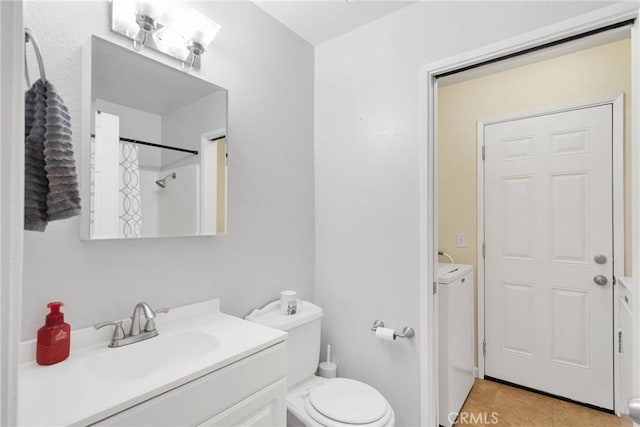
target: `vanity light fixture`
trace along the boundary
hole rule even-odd
[[[193,67],[196,61],[205,53],[206,49],[220,30],[221,26],[203,14],[191,8],[177,8],[167,15],[166,27],[178,34],[181,34],[186,42],[186,46],[189,54],[182,65],[188,64],[189,71]]]
[[[134,49],[141,50],[144,46],[149,35],[154,33],[158,28],[157,21],[165,14],[168,7],[168,1],[143,2],[137,1],[133,3],[137,6],[134,10],[135,14],[135,21],[139,28],[138,32],[134,39]]]
[[[218,23],[192,8],[188,8],[167,0],[138,1],[134,0],[112,0],[112,30],[133,40],[133,48],[139,51],[144,47],[148,47],[166,54],[179,60],[186,71],[190,71],[194,68],[200,68],[201,58],[221,27]]]

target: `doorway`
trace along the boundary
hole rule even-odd
[[[227,152],[226,129],[222,128],[201,135],[200,192],[199,232],[208,235],[226,234],[227,202]]]
[[[465,68],[460,65],[465,63],[465,61],[458,57],[448,62],[444,61],[431,67],[424,67],[431,69],[431,73],[424,73],[423,76],[431,78],[434,80],[425,80],[425,85],[429,90],[424,98],[426,110],[427,112],[432,111],[432,115],[427,114],[425,120],[426,120],[423,135],[427,136],[426,140],[433,144],[433,151],[427,151],[423,153],[426,164],[436,165],[434,175],[430,177],[428,172],[424,175],[427,183],[430,183],[435,186],[430,188],[429,187],[423,188],[422,194],[428,202],[429,198],[433,196],[433,206],[438,214],[431,216],[427,215],[425,224],[423,222],[422,235],[427,237],[427,241],[441,233],[438,229],[441,224],[437,221],[439,220],[450,221],[455,215],[444,216],[442,211],[441,200],[438,196],[441,196],[443,192],[443,186],[442,171],[437,163],[443,155],[447,155],[446,151],[437,139],[441,137],[442,131],[442,114],[443,112],[439,105],[442,99],[443,94],[442,87],[442,80],[435,77],[438,73],[432,70],[454,69],[457,68]],[[518,116],[529,116],[531,111],[547,110],[570,104],[574,105],[585,104],[589,105],[594,104],[593,100],[594,96],[586,95],[581,98],[577,98],[571,101],[572,102],[552,100],[542,107],[542,105],[534,108],[528,107],[523,109],[515,108],[511,109],[507,116],[518,118]],[[461,246],[467,246],[468,248],[472,248],[480,253],[482,249],[475,229],[471,229],[471,231],[466,233],[462,229],[463,233],[453,233],[448,236],[448,242],[453,246],[454,250],[459,242]],[[613,299],[613,291],[609,290],[604,292],[606,294],[604,300],[609,300],[608,309],[611,314],[605,314],[605,317],[610,317],[609,325],[605,325],[602,329],[607,331],[609,336],[609,347],[611,351],[608,351],[607,356],[610,360],[614,360],[613,345],[613,315],[612,311]],[[626,222],[622,227],[626,229],[624,233],[627,238],[628,247],[635,246],[637,239],[635,233],[631,233],[632,228],[631,223],[633,218],[630,214],[632,204],[631,199],[633,194],[629,194],[629,199],[625,200],[627,212]],[[625,149],[625,172],[626,174],[625,179],[626,183],[630,183],[631,172],[632,170],[631,166],[634,166],[637,159],[630,154],[632,154],[628,146]],[[615,407],[617,412],[619,413],[623,410],[619,402],[614,402],[613,387],[609,387],[610,391],[604,403],[601,402],[594,405],[608,409]],[[623,260],[627,262],[627,273],[630,274],[632,270],[632,264],[635,264],[635,253],[628,251],[626,261],[624,254],[621,259],[616,257],[616,262],[624,266]],[[555,359],[563,359],[565,366],[569,366],[573,362],[575,366],[579,365],[577,354],[577,351],[571,355],[567,352]],[[441,246],[435,246],[442,243],[442,235],[441,239],[433,242],[433,246],[425,245],[423,249],[432,251],[427,253],[431,253],[436,263],[437,251],[443,249],[446,253],[448,248],[444,248]],[[467,178],[463,177],[469,174],[469,170],[460,167],[448,169],[455,172],[453,174],[456,180],[463,180]],[[475,119],[485,124],[488,124],[487,118],[504,117],[505,113],[496,114],[494,113],[487,113],[489,114],[479,116]],[[608,384],[613,383],[616,376],[613,372],[614,370],[613,363],[609,363],[610,369],[609,367],[610,374],[606,375],[608,379],[603,383]],[[437,283],[436,267],[428,267],[428,270],[423,270],[424,273],[428,272],[430,275],[430,280]],[[479,49],[480,53],[477,53],[477,56],[485,58],[496,54],[491,52],[490,48]],[[613,265],[610,261],[613,256],[613,247],[614,243],[612,236],[609,240],[609,244],[611,252],[611,258],[607,257],[609,261],[604,268],[613,268]],[[602,99],[606,97],[612,100],[612,96],[623,91],[609,91],[604,94],[600,94],[594,97],[597,98]],[[425,289],[425,302],[431,301],[431,304],[437,304],[437,294],[433,295],[429,295]],[[484,373],[484,360],[482,365],[476,364],[477,371],[475,375],[480,376],[488,375],[489,372]],[[436,358],[434,357],[429,360],[423,360],[423,363],[425,363],[437,370],[437,365]],[[431,339],[435,346],[439,346],[435,342],[437,338],[437,332],[434,331],[433,335],[429,336],[427,333],[424,337],[427,341]],[[495,48],[495,50],[500,51],[501,49],[508,50],[510,45],[509,41],[499,44],[500,46]],[[485,341],[478,336],[475,341],[478,351],[482,351],[482,341]],[[474,152],[473,155],[472,162],[475,162],[475,150],[476,148],[475,133],[477,129],[473,129],[474,133],[472,143]],[[423,417],[428,417],[429,410],[433,414],[434,409],[424,407]],[[611,284],[615,274],[612,272],[605,272],[605,277],[608,273],[609,284]],[[465,260],[454,255],[456,263],[465,264]],[[458,195],[461,194],[453,188],[447,188],[447,192]],[[430,389],[434,400],[437,393],[437,386]],[[628,102],[625,111],[627,115],[632,107],[632,102]],[[582,383],[582,388],[589,388],[591,384],[588,380]],[[611,188],[614,185],[610,183],[609,187],[608,197],[612,199],[613,195]],[[479,270],[482,269],[479,265],[475,272],[476,275],[482,274],[484,276],[485,272]],[[612,223],[612,218],[609,222],[609,234],[613,236]],[[629,44],[629,57],[635,54],[630,42]],[[569,344],[566,342],[558,341],[555,348],[558,350],[562,344]],[[515,331],[514,335],[520,339],[520,343],[523,343],[521,334]],[[568,198],[560,198],[559,203],[568,203]],[[475,164],[470,170],[475,180]],[[630,125],[634,120],[627,116],[626,122]],[[496,221],[500,227],[505,227],[504,221]],[[581,24],[578,22],[572,22],[573,25],[580,27],[580,25],[586,25],[584,22]],[[597,265],[591,258],[595,254],[590,254],[590,264]],[[552,303],[550,307],[549,300],[546,300],[548,309],[552,311]],[[434,322],[430,324],[437,324],[434,318],[429,317],[429,322]],[[581,400],[586,403],[584,398],[579,398],[573,397],[573,399],[579,401]],[[566,289],[561,286],[555,286],[560,290],[566,291]],[[632,67],[629,62],[627,69],[629,73]],[[560,293],[562,297],[570,297],[575,295],[566,295]],[[631,137],[627,135],[627,143],[631,142]],[[459,127],[465,126],[459,122],[455,125]],[[539,384],[537,390],[545,391]],[[458,153],[458,157],[464,157],[464,153]],[[438,261],[447,262],[447,260],[442,258]],[[589,351],[589,357],[593,357],[593,353]],[[522,42],[522,39],[526,39],[526,37],[519,38],[519,42]],[[578,74],[575,79],[579,80],[581,76]],[[591,295],[594,291],[589,290],[587,293]],[[601,20],[597,25],[601,26],[603,21]],[[589,278],[593,284],[593,275]],[[567,209],[562,208],[562,212],[567,212]],[[430,224],[429,219],[430,217],[434,222]],[[597,289],[601,289],[598,285],[594,283]],[[590,333],[588,338],[592,339],[592,333]],[[459,212],[465,210],[458,207]],[[611,209],[609,211],[609,215],[613,215]],[[630,376],[630,372],[626,372],[626,376]],[[526,43],[521,43],[520,46],[527,45]],[[592,305],[589,305],[589,310],[592,310]],[[473,55],[469,53],[468,57],[473,57]],[[471,211],[475,211],[475,207],[472,207]],[[569,241],[569,239],[563,239],[564,242]],[[555,394],[559,392],[547,392],[549,393]],[[426,422],[422,421],[426,424],[429,424],[433,422]],[[477,333],[480,334],[480,330],[476,329]],[[615,20],[620,20],[619,15]],[[572,180],[568,179],[563,184]],[[607,240],[606,235],[602,240]],[[553,31],[559,31],[557,27]],[[536,42],[530,41],[528,42],[534,44]],[[478,303],[484,304],[484,300]],[[427,391],[429,390],[428,385],[424,385],[427,387]],[[569,303],[575,301],[570,299]],[[629,89],[628,95],[632,92]],[[609,203],[610,208],[613,202]],[[567,335],[566,332],[560,335]],[[613,180],[610,176],[609,181]],[[597,24],[592,22],[593,26]],[[637,108],[634,102],[633,106]],[[604,188],[608,186],[605,183]],[[462,236],[458,236],[457,234],[462,234]],[[492,251],[489,248],[487,252]],[[583,350],[585,343],[583,341]],[[464,105],[461,109],[465,109]],[[610,143],[608,147],[612,147]],[[427,202],[426,206],[430,206]],[[437,309],[433,311],[437,313]],[[503,312],[501,316],[505,316]],[[616,399],[620,398],[616,395]],[[501,293],[499,298],[502,298]],[[521,384],[526,387],[526,384]],[[514,301],[518,299],[515,297]],[[567,310],[564,311],[566,315]],[[438,145],[436,146],[436,140]],[[632,241],[635,243],[632,245]],[[428,310],[426,314],[429,314]],[[538,91],[543,92],[543,90]],[[583,303],[583,308],[585,307]],[[565,347],[566,349],[570,347]],[[582,369],[587,369],[583,367]],[[428,418],[423,418],[424,420]],[[598,276],[599,274],[594,275]]]

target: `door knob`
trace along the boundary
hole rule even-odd
[[[607,257],[603,254],[597,254],[599,255],[595,255],[593,259],[596,264],[605,264],[607,261]]]
[[[629,416],[634,422],[635,423],[640,423],[640,398],[635,397],[637,398],[633,398],[629,399],[628,403],[629,409]]]
[[[608,282],[606,276],[602,275],[596,275],[598,276],[594,276],[593,280],[597,285],[602,286],[606,285]]]

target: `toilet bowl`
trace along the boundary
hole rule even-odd
[[[289,389],[287,393],[287,404],[288,412],[287,427],[294,427],[302,426],[313,427],[330,426],[335,427],[357,426],[362,427],[394,427],[395,417],[393,410],[384,397],[372,387],[359,381],[343,378],[327,379],[313,376]]]
[[[255,310],[245,319],[288,332],[287,345],[287,407],[288,411],[287,426],[328,427],[345,427],[349,426],[368,427],[394,427],[395,417],[393,410],[385,398],[374,388],[363,382],[346,378],[325,379],[315,375],[319,360],[322,309],[314,304],[304,301],[299,302],[297,312],[292,315],[284,315],[280,313],[278,300],[260,309]]]

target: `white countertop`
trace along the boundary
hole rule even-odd
[[[92,327],[71,331],[71,353],[67,360],[51,366],[40,366],[35,363],[35,340],[23,343],[21,349],[22,362],[19,369],[18,425],[30,426],[87,425],[98,421],[278,343],[286,340],[286,333],[243,320],[220,312],[218,299],[172,309],[168,314],[156,316],[156,325],[160,336],[119,348],[107,348],[114,328],[108,327],[96,332]],[[129,360],[140,359],[141,355],[148,360],[149,372],[137,378],[131,378],[125,365],[121,369],[113,368],[114,364]],[[187,357],[181,358],[179,343],[193,338],[197,341]],[[154,351],[162,347],[163,342],[176,343],[170,352]]]

